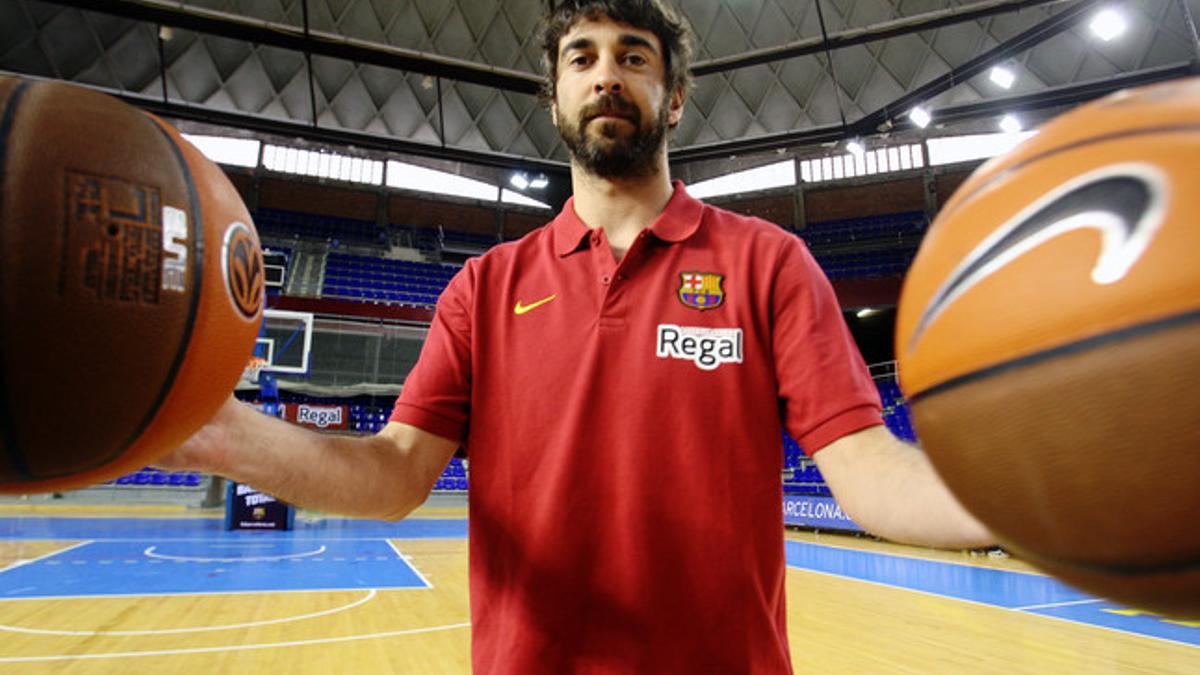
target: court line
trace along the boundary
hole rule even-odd
[[[426,585],[430,589],[434,588],[433,584],[428,581],[428,580],[410,560],[410,558],[406,556],[392,543],[391,539],[386,539],[385,541],[397,555]]]
[[[230,542],[226,543],[222,542],[215,542],[210,545],[213,548],[226,548],[247,549],[251,549],[255,548],[260,549],[268,549],[277,548],[276,543],[252,543]]]
[[[113,658],[129,658],[153,656],[161,656],[253,650],[292,647],[394,637],[438,632],[470,627],[470,622],[431,627],[329,638],[321,638],[283,642],[188,648],[132,652],[118,652],[65,655],[46,655],[15,657],[0,657],[0,663],[8,663],[106,659]]]
[[[959,560],[953,560],[929,557],[923,557],[919,554],[889,551],[874,551],[848,546],[831,544],[800,539],[790,539],[785,537],[785,541],[822,547],[830,549],[896,557],[928,562],[942,563],[975,569],[988,569],[1039,577],[1054,578],[1037,570],[1010,569],[982,564],[982,561]],[[1026,562],[1021,558],[1005,552],[1005,556]],[[884,540],[878,540],[886,543],[900,545]],[[990,554],[982,553],[980,557],[985,557]]]
[[[1009,611],[1016,609],[967,598],[944,594],[933,591],[912,588],[872,579],[868,579],[820,570],[816,570],[789,564],[786,566],[800,572],[815,574],[864,583],[887,588],[909,592],[991,608]]]
[[[295,536],[294,532],[286,541],[298,543],[314,543],[321,541],[333,543],[348,542],[379,541],[389,539],[421,541],[434,540],[467,540],[466,534],[441,535],[403,536],[385,535],[365,537],[346,537],[302,534],[302,536]],[[208,537],[195,537],[177,538],[156,534],[149,536],[109,538],[98,538],[89,540],[84,543],[144,543],[150,539],[168,543],[203,543],[226,542],[232,541],[224,535],[216,535]],[[52,538],[42,537],[35,538],[15,537],[7,537],[0,533],[0,542],[54,541],[75,540],[71,537]]]
[[[326,551],[326,546],[322,545],[319,549],[299,554],[289,554],[277,556],[244,557],[234,558],[206,558],[186,556],[175,556],[159,554],[154,552],[157,546],[150,546],[143,551],[143,555],[150,558],[189,562],[209,563],[213,562],[226,563],[249,562],[264,562],[286,560],[294,560],[320,554]]]
[[[56,595],[20,597],[0,597],[0,604],[7,602],[60,600],[87,600],[99,598],[113,599],[136,598],[151,598],[230,595],[242,595],[288,593],[334,593],[363,591],[362,587],[356,588],[343,587],[339,588],[308,588],[232,591],[197,591],[175,592],[166,591],[140,594],[125,594],[121,593],[76,595]],[[387,591],[405,591],[428,590],[423,587],[415,586],[390,587],[374,590]]]
[[[29,628],[0,624],[0,630],[18,633],[45,635],[80,636],[135,636],[188,633],[246,628],[298,621],[329,615],[354,608],[373,599],[377,593],[377,589],[370,589],[366,596],[346,605],[305,615],[237,624],[186,628],[147,630],[113,631],[73,631]]]
[[[1138,637],[1161,641],[1194,649],[1200,649],[1200,646],[1192,643],[1130,630],[1116,627],[1082,621],[1065,617],[1056,616],[1052,614],[1043,614],[1031,611],[1023,613],[1033,616],[1042,617],[1097,629],[1112,631],[1134,637]]]
[[[885,582],[843,575],[835,573],[810,569],[789,564],[787,567],[802,572],[828,576],[863,583],[965,603],[1008,612],[1020,612],[1020,608],[1003,606],[970,599],[892,584]],[[1198,648],[1195,644],[1149,634],[1082,621],[1075,619],[1029,611],[1021,613],[1093,629],[1117,632],[1136,637],[1165,642],[1192,648]]]
[[[43,516],[11,517],[0,513],[0,540],[71,540],[88,539],[100,541],[144,541],[148,538],[143,532],[135,537],[129,536],[127,528],[144,524],[163,530],[152,533],[153,538],[168,541],[204,541],[236,539],[240,534],[223,531],[222,517],[148,519],[124,517],[112,518],[99,517],[82,519],[66,516]],[[289,531],[295,540],[315,539],[326,541],[352,541],[375,540],[392,537],[402,539],[460,539],[466,537],[466,518],[412,518],[401,522],[408,525],[369,520],[338,518],[304,521],[308,523],[325,523],[325,527],[304,527]],[[102,532],[97,536],[96,528],[90,524],[75,526],[74,520],[100,520],[123,526],[109,536]],[[167,527],[174,519],[191,524],[201,521],[219,526],[214,529],[203,528],[198,531],[190,527],[184,532],[176,532]],[[371,536],[339,536],[340,532],[348,527],[356,527],[361,523],[368,523],[374,531]]]
[[[1027,611],[1077,605],[1109,602],[1100,598],[1087,598],[1089,599],[1040,604],[1011,608],[1017,611]]]
[[[92,543],[92,541],[82,541],[70,546],[30,559],[19,559],[9,566],[1,570],[0,573],[11,571],[23,566],[44,560],[79,547]]]

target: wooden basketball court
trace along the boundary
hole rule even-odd
[[[300,516],[292,533],[231,533],[221,530],[221,514],[140,508],[63,509],[8,507],[0,517],[0,672],[106,672],[469,673],[469,626],[465,508],[426,508],[401,524]],[[1090,598],[1051,581],[1012,558],[931,551],[839,535],[787,532],[789,631],[796,672],[949,673],[1037,673],[1086,672],[1192,673],[1200,671],[1200,623],[1174,622]]]

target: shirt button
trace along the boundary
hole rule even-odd
[[[606,285],[610,283],[611,279],[608,275],[605,275],[601,277],[601,283]]]

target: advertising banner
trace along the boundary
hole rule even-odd
[[[864,530],[846,515],[832,497],[787,495],[783,499],[784,523],[788,525],[826,529],[833,529],[862,532]]]
[[[225,530],[291,530],[293,525],[294,509],[290,505],[247,485],[229,481],[226,496],[226,507]]]
[[[286,419],[299,425],[318,430],[344,430],[348,428],[348,407],[344,405],[323,405],[288,403],[283,405]]]

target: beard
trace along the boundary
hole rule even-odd
[[[657,154],[666,135],[669,110],[668,101],[664,99],[656,118],[644,121],[640,108],[619,95],[606,94],[597,101],[582,108],[576,120],[560,119],[560,134],[575,160],[587,171],[602,178],[633,178],[649,176],[657,171]],[[603,121],[589,134],[588,126],[595,118],[604,115],[622,116],[634,129],[626,135],[621,128],[626,123],[617,121]]]

